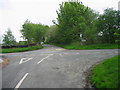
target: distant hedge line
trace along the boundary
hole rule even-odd
[[[13,48],[22,48],[31,46],[35,46],[37,44],[31,44],[29,45],[11,45],[1,46],[2,49]]]

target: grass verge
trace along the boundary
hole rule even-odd
[[[118,49],[119,48],[117,44],[106,44],[92,45],[86,45],[74,44],[71,44],[67,45],[56,45],[62,47],[66,49],[76,49],[85,50],[98,49]]]
[[[96,88],[118,88],[118,84],[120,80],[120,78],[118,78],[118,74],[120,75],[120,73],[118,73],[118,68],[120,68],[118,66],[118,62],[120,62],[120,55],[118,55],[114,57],[106,60],[97,65],[92,68],[92,72],[90,76],[90,81],[92,85]]]
[[[8,53],[19,52],[30,51],[34,50],[41,49],[44,47],[42,46],[29,46],[31,47],[20,48],[16,48],[4,49],[0,49],[0,53]]]

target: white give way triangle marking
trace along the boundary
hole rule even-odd
[[[19,63],[20,64],[24,63],[34,58],[22,58]]]

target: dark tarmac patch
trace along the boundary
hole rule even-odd
[[[59,69],[61,68],[57,67],[52,67],[52,69],[60,70]]]

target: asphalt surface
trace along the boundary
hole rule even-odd
[[[8,65],[3,68],[2,69],[2,88],[84,88],[86,82],[85,81],[85,77],[84,72],[94,64],[97,62],[107,59],[116,55],[118,55],[118,50],[116,49],[98,50],[68,50],[58,47],[49,45],[45,45],[45,48],[43,49],[32,51],[25,52],[15,53],[4,54],[4,56],[10,59],[10,61]]]

